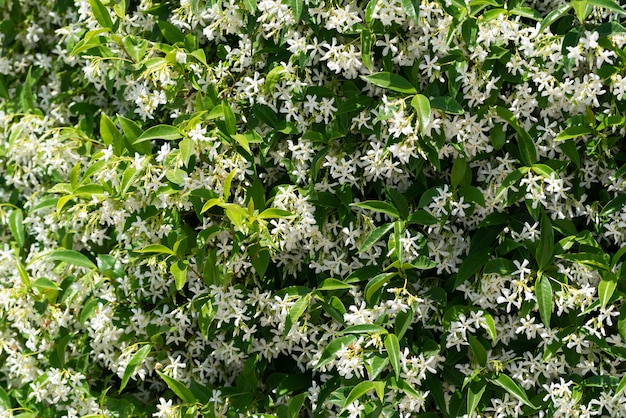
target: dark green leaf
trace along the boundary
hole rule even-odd
[[[500,374],[496,379],[491,379],[490,381],[500,387],[504,389],[511,395],[533,409],[538,409],[534,404],[530,402],[525,391],[514,381],[508,376],[504,374]]]
[[[360,202],[351,204],[351,206],[355,206],[360,208],[374,211],[384,213],[393,217],[393,218],[397,218],[400,216],[398,210],[388,203],[383,201],[373,200],[367,200],[369,201]]]
[[[110,15],[107,9],[100,0],[88,0],[95,18],[98,23],[104,28],[112,30],[113,28],[113,23]]]
[[[146,344],[138,350],[133,355],[126,366],[123,375],[118,393],[121,393],[126,386],[130,378],[137,368],[140,367],[143,362],[150,352],[152,347],[150,344]]]
[[[366,238],[359,248],[359,253],[363,253],[373,246],[375,243],[379,241],[390,232],[394,225],[393,223],[387,223],[373,230]]]
[[[401,76],[390,72],[379,72],[366,76],[360,76],[366,81],[380,87],[401,93],[410,94],[417,94],[416,90],[408,80]]]
[[[394,334],[388,334],[385,338],[384,345],[390,360],[390,362],[394,370],[396,379],[398,379],[401,372],[402,371],[401,366],[400,349],[398,337]]]
[[[194,404],[196,400],[195,396],[187,386],[181,382],[169,376],[158,370],[156,370],[159,375],[165,382],[170,389],[185,403]]]
[[[357,336],[352,334],[348,334],[337,338],[331,341],[322,352],[320,359],[315,367],[317,368],[321,367],[329,363],[335,359],[335,354],[341,349],[347,347],[355,341],[357,340]]]
[[[535,297],[536,295],[540,316],[544,325],[548,328],[550,327],[550,323],[553,303],[552,301],[553,297],[551,282],[549,277],[545,275],[541,275],[535,282]]]

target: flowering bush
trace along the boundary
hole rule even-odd
[[[2,1],[0,67],[0,361],[0,417],[109,416],[328,416],[515,417],[626,416],[626,200],[626,32],[623,7],[613,0],[370,0],[366,2],[301,0]]]

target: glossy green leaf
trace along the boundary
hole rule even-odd
[[[430,99],[430,103],[431,107],[441,110],[446,113],[450,114],[461,115],[465,113],[464,108],[452,97],[447,96],[443,97],[435,97]]]
[[[188,262],[186,261],[179,260],[171,264],[170,268],[170,272],[171,272],[175,280],[175,284],[176,290],[180,291],[184,287],[187,278]]]
[[[383,327],[379,325],[373,324],[359,324],[353,325],[348,327],[341,331],[341,334],[388,334],[388,331]]]
[[[121,393],[126,386],[130,378],[137,368],[141,366],[146,358],[150,352],[152,348],[151,344],[146,344],[134,353],[125,368],[118,393]]]
[[[380,72],[365,76],[360,76],[366,81],[380,87],[401,93],[410,94],[416,94],[417,92],[415,88],[408,80],[401,76],[390,72]]]
[[[113,22],[107,8],[103,4],[100,0],[88,0],[95,18],[98,23],[104,28],[111,30],[113,29]]]
[[[26,240],[26,236],[24,224],[23,213],[21,209],[17,208],[17,209],[12,210],[9,216],[9,227],[14,238],[18,248],[23,248]]]
[[[586,3],[593,6],[596,6],[616,12],[620,14],[626,14],[626,11],[620,4],[613,0],[586,0]]]
[[[186,168],[189,164],[190,159],[194,152],[194,147],[195,149],[194,143],[192,139],[187,137],[180,141],[179,146],[180,153],[181,159]]]
[[[368,210],[371,210],[377,212],[384,213],[393,217],[393,218],[397,218],[400,216],[399,213],[395,207],[388,203],[383,201],[373,200],[367,200],[369,201],[360,202],[351,204],[350,206],[353,206]]]
[[[363,64],[370,72],[372,71],[371,60],[372,39],[372,35],[371,31],[367,29],[363,29],[360,34],[361,46],[361,57]]]
[[[610,280],[602,279],[598,286],[598,294],[600,302],[601,308],[605,308],[613,295],[617,285],[617,280]]]
[[[346,408],[353,402],[359,399],[368,392],[374,389],[378,394],[384,391],[385,381],[378,381],[376,382],[367,380],[359,383],[354,387],[352,389],[346,398],[344,402],[344,408]]]
[[[177,128],[173,126],[169,125],[165,125],[161,124],[152,127],[143,132],[132,144],[135,145],[143,142],[148,141],[159,139],[166,140],[173,140],[181,138],[182,136]]]
[[[402,5],[403,9],[407,16],[412,22],[415,26],[419,23],[419,19],[420,1],[416,0],[402,0]]]
[[[541,217],[539,245],[537,246],[536,257],[537,262],[540,269],[544,269],[551,263],[554,253],[554,233],[550,219],[546,213],[544,212]]]
[[[439,223],[438,219],[429,213],[424,210],[417,210],[410,215],[407,219],[407,223],[412,224],[429,225],[433,225]]]
[[[547,27],[551,25],[567,13],[572,7],[569,2],[559,6],[550,12],[542,21],[537,31],[537,35],[541,34]]]
[[[486,350],[482,344],[477,338],[470,334],[468,337],[470,345],[471,350],[474,358],[480,367],[486,367],[488,358],[488,355]]]
[[[400,347],[398,337],[394,334],[388,334],[385,338],[384,343],[385,349],[388,355],[395,374],[397,380],[402,370],[401,368]]]
[[[352,334],[348,334],[337,338],[331,341],[324,349],[316,367],[319,368],[326,365],[335,360],[335,354],[341,349],[347,347],[355,341],[357,340],[357,336]]]
[[[416,94],[413,98],[411,102],[412,106],[416,112],[417,119],[419,124],[418,128],[421,134],[424,135],[430,122],[431,114],[431,107],[429,99],[425,96],[420,94]],[[411,0],[404,0],[407,1],[413,1]]]
[[[465,176],[466,171],[470,169],[468,164],[464,157],[457,157],[454,161],[451,171],[451,184],[454,189],[462,182]]]
[[[467,416],[470,417],[474,416],[474,412],[476,409],[485,391],[487,384],[484,380],[480,379],[471,383],[468,388],[467,403]]]
[[[353,285],[334,278],[326,278],[320,285],[316,290],[325,291],[342,290],[349,289],[353,287]]]
[[[517,132],[518,146],[522,162],[527,166],[531,166],[537,162],[537,152],[534,141],[530,136],[527,131],[520,126],[513,113],[508,109],[502,106],[496,106],[496,113],[510,125]]]
[[[401,339],[405,334],[412,324],[414,317],[414,312],[410,307],[405,311],[400,311],[396,314],[396,318],[394,324],[394,333],[397,337]]]
[[[584,135],[588,135],[593,133],[593,131],[590,127],[586,126],[573,126],[565,129],[557,135],[554,139],[556,141],[562,141],[570,139],[577,138]]]
[[[296,216],[290,212],[286,210],[275,208],[267,208],[258,215],[258,218],[263,219],[286,218],[293,218]]]
[[[196,397],[187,386],[183,383],[173,378],[158,370],[155,370],[158,374],[172,391],[180,398],[183,402],[193,404],[196,402]]]
[[[363,253],[373,246],[374,244],[378,242],[392,230],[394,225],[393,223],[387,223],[373,230],[366,238],[359,248],[359,253]]]
[[[538,409],[529,399],[525,391],[514,381],[509,376],[504,374],[500,374],[496,379],[491,379],[490,381],[500,387],[504,389],[511,395],[523,403],[531,408]]]
[[[48,254],[47,258],[54,261],[59,261],[67,263],[73,265],[81,267],[92,269],[96,269],[97,267],[89,258],[79,252],[74,250],[64,249],[58,249],[53,251]]]
[[[135,252],[140,253],[152,253],[159,254],[176,255],[176,253],[171,249],[163,245],[159,244],[151,244],[139,249],[134,250]]]
[[[369,281],[365,288],[365,298],[368,303],[373,303],[373,298],[382,287],[393,277],[398,273],[390,272],[388,273],[382,273],[376,276]]]
[[[553,293],[550,279],[547,275],[542,275],[535,281],[535,295],[537,300],[540,316],[544,325],[548,328],[550,327],[550,323],[553,306]]]

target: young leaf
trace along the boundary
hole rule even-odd
[[[335,360],[335,354],[341,349],[348,346],[357,340],[357,336],[353,334],[342,336],[331,341],[322,352],[322,354],[315,368],[319,368],[326,365]]]
[[[504,374],[500,374],[496,379],[492,379],[489,381],[504,389],[511,395],[526,405],[534,409],[538,408],[529,400],[527,395],[525,391],[514,381],[509,376]]]
[[[113,23],[110,15],[107,9],[100,0],[88,0],[95,18],[98,23],[104,28],[112,30],[113,28]]]
[[[373,230],[366,238],[359,248],[358,254],[365,252],[375,244],[375,243],[379,241],[390,232],[394,225],[393,223],[387,223]]]
[[[96,269],[97,267],[89,258],[79,252],[74,250],[64,249],[57,249],[48,254],[47,258],[54,261],[60,261],[77,266],[92,269]]]
[[[398,379],[401,371],[400,349],[398,337],[394,334],[389,334],[385,337],[384,344],[385,348],[389,357],[391,364],[394,370],[396,379]]]
[[[267,208],[258,215],[257,217],[261,219],[285,218],[293,218],[297,215],[295,215],[288,211],[276,208]]]
[[[25,244],[26,235],[23,220],[23,214],[22,210],[18,208],[12,211],[9,216],[9,226],[16,243],[19,248],[23,248]]]
[[[429,99],[425,96],[420,94],[416,94],[413,98],[411,102],[412,107],[415,109],[419,126],[419,130],[422,135],[425,135],[426,129],[430,123],[431,111],[431,107]],[[410,1],[412,0],[405,0]]]
[[[170,140],[174,140],[182,137],[177,127],[169,125],[165,125],[161,124],[152,127],[143,132],[132,144],[135,145],[143,142],[152,140],[157,139]]]
[[[121,393],[126,386],[130,378],[137,368],[141,366],[145,359],[151,351],[152,347],[150,344],[146,344],[133,354],[124,371],[122,379],[118,393]]]
[[[140,249],[134,250],[135,252],[140,253],[154,253],[161,254],[176,255],[176,253],[171,249],[163,245],[159,244],[150,244]]]
[[[471,383],[468,388],[467,405],[467,417],[474,417],[474,412],[484,393],[486,388],[486,383],[483,379],[479,379]]]
[[[416,94],[417,92],[415,88],[408,80],[401,76],[390,72],[380,72],[365,76],[361,76],[364,80],[377,86],[401,93],[410,94]]]
[[[355,206],[361,208],[383,213],[391,216],[394,218],[400,217],[398,210],[390,204],[386,202],[382,201],[374,200],[367,200],[369,201],[360,202],[351,204],[350,206]]]
[[[164,380],[167,385],[183,402],[193,404],[196,402],[196,398],[193,393],[186,385],[179,381],[169,376],[158,370],[156,370],[160,377]]]
[[[549,277],[545,275],[541,275],[535,282],[535,293],[539,309],[540,316],[545,326],[549,328],[553,304],[552,303],[553,295],[551,283]]]
[[[186,282],[188,265],[187,261],[179,260],[175,262],[170,266],[170,271],[174,277],[175,281],[176,290],[180,291],[184,286]]]
[[[299,319],[306,310],[311,300],[311,294],[309,293],[302,297],[297,300],[291,308],[288,315],[284,333],[286,335],[288,334],[292,326],[297,323]]]

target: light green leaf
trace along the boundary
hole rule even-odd
[[[553,295],[550,279],[547,275],[542,275],[535,281],[535,293],[539,309],[540,316],[544,325],[548,328],[550,328],[550,324],[553,302],[552,303]]]
[[[344,403],[344,409],[348,407],[351,403],[359,399],[368,392],[375,389],[380,398],[380,393],[384,391],[385,381],[379,381],[375,382],[370,380],[361,382],[355,386],[350,392],[347,397]]]
[[[268,208],[264,210],[257,216],[257,217],[261,219],[284,218],[293,218],[297,215],[295,215],[290,212],[286,210],[275,208]]]
[[[390,72],[380,72],[365,76],[360,76],[366,81],[380,87],[401,93],[410,94],[416,94],[417,92],[415,88],[408,80],[401,76]]]
[[[353,285],[349,284],[337,279],[333,278],[326,278],[316,290],[323,291],[342,290],[351,288]]]
[[[594,6],[596,6],[610,10],[616,12],[620,14],[626,14],[626,10],[615,1],[613,0],[587,0],[587,4]]]
[[[176,255],[176,253],[171,249],[163,245],[159,244],[150,244],[140,249],[134,250],[135,252],[140,253],[154,253],[161,254]]]
[[[400,347],[398,337],[394,334],[389,334],[385,337],[384,344],[385,348],[387,352],[391,364],[394,370],[396,379],[398,379],[401,372],[402,371],[401,366],[400,351]]]
[[[183,164],[187,167],[189,164],[190,159],[194,152],[194,143],[192,139],[187,137],[180,141],[179,146],[180,154]]]
[[[554,139],[556,141],[562,141],[570,139],[579,137],[584,135],[588,135],[593,133],[593,131],[590,127],[586,126],[573,126],[565,129],[557,135]]]
[[[100,0],[88,0],[95,18],[98,23],[104,28],[112,30],[113,28],[113,23],[110,15],[107,9]]]
[[[613,396],[613,401],[614,401],[623,393],[626,388],[626,373],[621,379],[617,387]]]
[[[19,248],[23,248],[25,244],[26,237],[24,225],[23,220],[23,213],[21,209],[17,208],[12,211],[9,216],[9,226],[16,243]]]
[[[196,398],[189,388],[184,384],[158,370],[156,370],[160,377],[164,380],[167,385],[183,402],[192,404],[196,403]]]
[[[431,107],[429,99],[425,96],[421,94],[416,94],[413,98],[411,102],[412,107],[415,109],[419,126],[419,130],[422,135],[425,135],[426,129],[430,123],[431,111]],[[407,1],[412,1],[410,0],[404,0]]]
[[[537,32],[536,31],[538,37],[546,28],[566,14],[572,7],[570,2],[563,4],[550,12],[543,20]]]
[[[370,200],[362,202],[354,203],[349,206],[359,207],[360,208],[374,211],[384,213],[398,219],[399,215],[400,217],[399,213],[395,207],[388,203],[383,201],[373,200]]]
[[[419,15],[420,1],[416,0],[402,0],[402,6],[408,18],[413,21],[414,24],[417,24],[419,21]]]
[[[382,273],[376,276],[369,281],[365,288],[365,298],[367,302],[371,304],[373,296],[394,276],[398,273],[392,272],[387,273]]]
[[[175,262],[170,266],[170,271],[174,277],[175,281],[176,290],[180,291],[184,286],[186,282],[188,266],[188,262],[186,261],[179,260]]]
[[[485,391],[487,385],[485,381],[480,379],[471,383],[468,388],[467,405],[467,417],[474,417],[474,412],[480,401]]]
[[[500,387],[504,389],[511,395],[533,409],[537,409],[537,407],[529,400],[525,391],[512,379],[508,376],[504,374],[500,374],[496,379],[491,379],[490,381]]]
[[[602,308],[606,307],[614,292],[616,288],[617,284],[617,280],[608,280],[604,279],[599,282],[598,288],[598,292],[600,303]]]
[[[353,325],[348,327],[341,331],[341,334],[388,334],[388,331],[383,327],[379,325],[373,324],[359,324]]]
[[[182,137],[179,131],[176,127],[169,125],[165,125],[161,124],[152,127],[143,132],[132,144],[135,145],[145,141],[148,141],[157,139],[170,140],[174,140]]]
[[[359,248],[358,254],[362,253],[366,251],[373,246],[376,242],[380,241],[383,237],[389,233],[394,226],[394,223],[387,223],[373,230],[366,238]]]
[[[286,327],[285,325],[284,335],[288,334],[292,326],[298,322],[299,318],[303,315],[307,308],[311,300],[311,294],[309,293],[302,297],[297,300],[291,308],[288,315],[287,320]]]
[[[133,355],[127,365],[124,371],[122,379],[118,393],[121,393],[126,386],[128,382],[132,375],[138,367],[140,367],[143,362],[150,352],[152,348],[151,344],[146,344],[138,350]]]
[[[330,342],[322,352],[322,354],[315,368],[319,368],[326,365],[335,360],[335,354],[341,349],[347,347],[355,341],[357,340],[357,335],[349,334],[335,339]]]
[[[74,250],[64,249],[55,250],[48,254],[47,258],[54,261],[59,261],[81,267],[85,267],[91,269],[96,269],[97,267],[89,258],[79,252]]]

